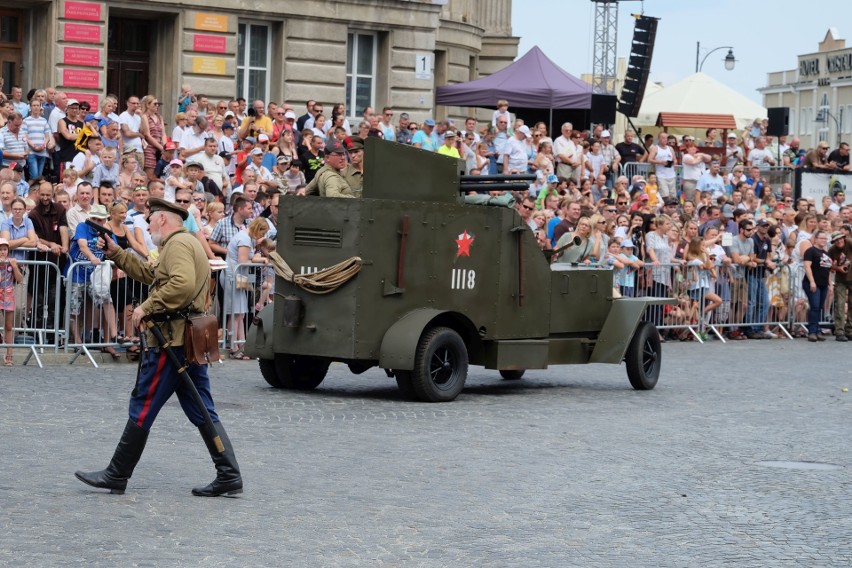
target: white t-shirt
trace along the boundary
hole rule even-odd
[[[761,168],[769,167],[771,165],[769,160],[773,160],[772,156],[768,150],[764,149],[752,149],[748,155],[748,159],[751,163],[751,165]]]
[[[57,107],[52,110],[49,116],[48,123],[52,133],[57,134],[59,131],[58,126],[59,122],[62,118],[66,117],[66,113]]]
[[[527,157],[527,147],[524,141],[520,140],[513,136],[507,142],[504,148],[503,155],[509,156],[508,165],[508,170],[517,170],[524,173],[528,170]],[[506,170],[504,173],[508,173]]]
[[[131,114],[126,111],[119,116],[119,125],[126,125],[131,132],[138,133],[140,129],[142,116],[138,114]],[[138,152],[142,152],[143,150],[142,137],[131,137],[129,138],[122,135],[122,141],[124,149],[128,149],[131,148]]]

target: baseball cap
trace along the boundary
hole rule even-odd
[[[522,125],[516,130],[519,132],[523,134],[527,138],[531,138],[532,136],[530,129],[526,125]]]
[[[685,135],[683,138],[684,141],[695,141],[695,137],[691,135]]]
[[[230,111],[226,111],[224,115],[223,115],[226,119],[229,117],[235,118],[235,114],[232,111],[228,110]]]
[[[11,169],[17,172],[23,172],[23,164],[19,162],[9,162],[11,163],[7,166]]]
[[[164,149],[167,150],[173,150],[177,148],[176,144],[172,141],[170,140],[165,144]]]
[[[621,248],[635,248],[635,245],[632,240],[628,238],[629,239],[624,239],[620,244]]]
[[[650,199],[648,195],[648,194],[643,192],[643,193],[638,194],[637,199],[637,200],[646,201]]]
[[[423,124],[427,126],[434,127],[436,124],[434,120],[432,119],[428,119],[424,120]]]
[[[224,130],[229,129],[233,129],[235,128],[233,124],[229,122],[224,122],[222,126],[223,131]]]
[[[605,138],[603,137],[610,138],[611,136],[611,134],[609,130],[603,130],[601,133],[601,138]]]
[[[558,177],[554,174],[549,174],[546,179],[547,183],[558,183],[559,181]]]
[[[254,148],[250,153],[250,155],[263,155],[263,150],[259,148]]]
[[[277,158],[277,163],[280,164],[288,163],[292,160],[289,156],[285,155],[282,155]]]
[[[7,239],[4,238],[0,238],[0,246],[5,246],[9,247],[9,243]]]
[[[727,218],[731,218],[733,217],[734,209],[732,205],[728,204],[727,204],[722,207],[722,215]]]
[[[677,198],[673,197],[666,197],[663,202],[664,204],[668,206],[672,205],[676,205],[679,203],[678,202]]]
[[[296,119],[296,117],[295,113],[291,110],[287,111],[286,111],[284,115],[286,119]]]
[[[257,141],[254,137],[250,136],[247,137],[243,139],[245,140],[243,141],[248,142],[254,145],[258,142]]]
[[[770,222],[766,219],[764,218],[757,221],[756,225],[759,226],[769,226],[770,224]]]
[[[75,105],[79,106],[79,104],[80,104],[78,100],[71,98],[66,101],[66,106],[73,106]]]
[[[633,185],[637,188],[643,189],[646,186],[647,182],[643,179],[641,179],[636,181]]]
[[[264,134],[259,134],[259,136],[257,138],[258,142],[267,142],[270,140],[269,139],[268,135]]]
[[[86,115],[84,119],[84,122],[92,121],[93,120],[97,120],[97,118],[94,113],[90,113]]]
[[[187,162],[186,164],[186,168],[197,167],[195,168],[203,169],[203,167],[200,163],[196,161],[191,161],[193,162]]]
[[[444,134],[444,138],[452,138],[456,137],[456,135],[455,131],[451,130],[449,130]]]
[[[836,232],[831,233],[830,240],[832,243],[836,240],[841,239],[845,239],[845,235],[843,232],[839,231],[834,231]]]
[[[183,162],[179,159],[174,159],[170,161],[169,164],[171,166],[177,165],[178,166],[183,167]]]
[[[727,138],[730,139],[736,139],[737,137],[736,133],[732,132],[730,132],[727,134]]]

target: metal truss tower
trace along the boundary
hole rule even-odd
[[[596,94],[612,94],[616,75],[617,26],[618,14],[618,0],[591,0],[595,5],[595,21],[593,55],[593,69],[592,92]]]

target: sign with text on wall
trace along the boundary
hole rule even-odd
[[[102,21],[102,4],[97,3],[74,1],[66,1],[64,5],[64,18],[72,20],[97,21]]]
[[[101,43],[101,26],[97,25],[70,23],[64,24],[64,40],[86,43]]]
[[[99,49],[67,46],[63,48],[63,62],[68,65],[86,66],[93,67],[99,67],[101,63]]]
[[[85,93],[79,92],[65,91],[68,98],[70,99],[74,99],[80,102],[85,101],[89,103],[91,108],[96,109],[98,108],[99,96],[94,93]]]
[[[207,13],[196,13],[194,19],[194,29],[218,32],[228,32],[228,16],[223,14]]]
[[[226,61],[224,58],[216,57],[209,57],[197,56],[192,58],[192,72],[197,74],[216,75],[221,76],[226,74]]]
[[[100,88],[100,78],[99,71],[95,70],[67,69],[63,69],[62,82],[63,86],[96,89]]]
[[[226,53],[226,38],[223,36],[217,36],[205,34],[194,34],[193,39],[193,51],[212,53]]]
[[[433,77],[432,70],[433,54],[429,53],[417,53],[415,56],[415,78],[418,79],[431,80]]]

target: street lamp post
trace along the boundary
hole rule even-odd
[[[700,42],[696,42],[696,66],[695,71],[698,72],[703,68],[703,65],[709,55],[719,50],[728,49],[728,52],[724,59],[724,65],[726,70],[730,71],[734,69],[736,60],[732,50],[734,49],[730,46],[723,46],[712,49],[705,55],[703,59],[700,59]]]
[[[816,122],[825,123],[827,122],[827,118],[830,118],[834,121],[836,129],[838,148],[841,142],[841,138],[842,116],[840,121],[838,121],[838,118],[829,111],[828,108],[822,108],[817,114],[816,118]]]

